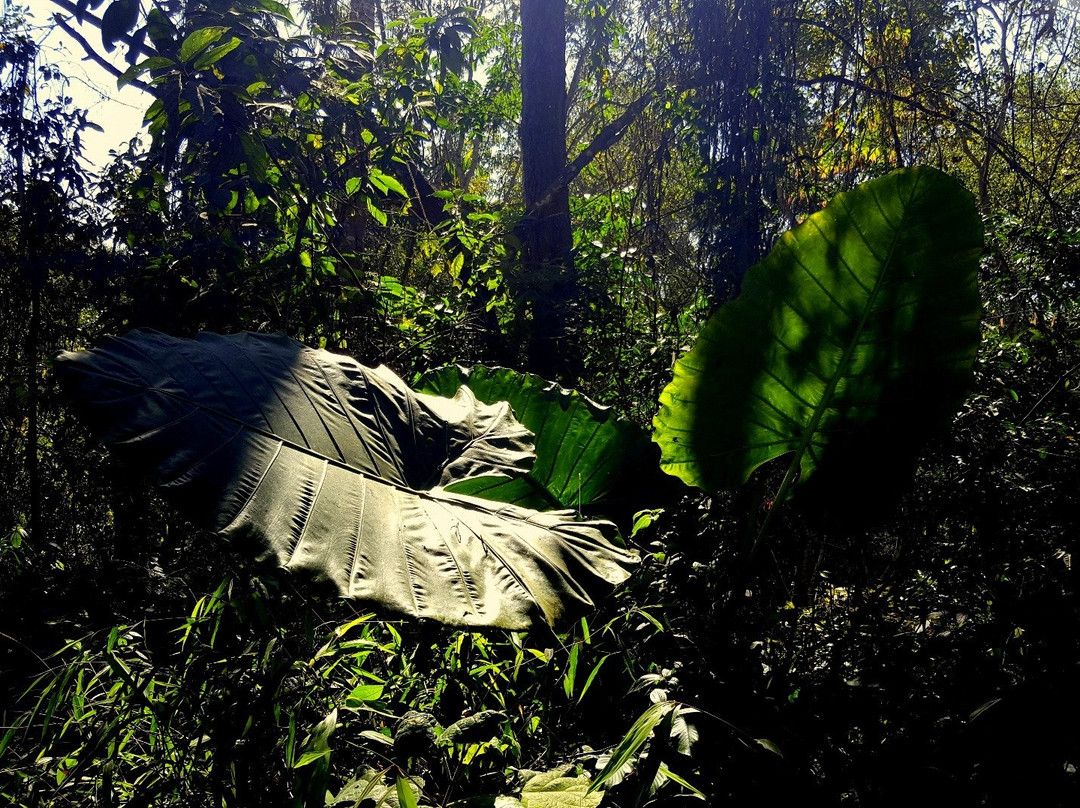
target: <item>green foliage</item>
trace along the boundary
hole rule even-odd
[[[1077,18],[1055,3],[823,2],[802,7],[718,2],[567,5],[567,148],[579,172],[569,188],[575,290],[551,336],[577,367],[577,388],[644,426],[677,361],[781,230],[815,214],[829,196],[905,164],[945,168],[977,196],[989,238],[979,280],[985,311],[973,390],[957,416],[922,448],[916,474],[876,456],[843,486],[825,465],[802,477],[796,509],[774,506],[786,459],[766,461],[736,490],[705,493],[654,485],[655,461],[626,461],[593,506],[632,525],[641,571],[567,633],[452,630],[423,621],[389,622],[277,575],[251,579],[249,561],[150,494],[61,405],[48,358],[145,325],[173,334],[283,331],[307,344],[390,365],[405,379],[441,365],[525,367],[523,345],[558,271],[521,271],[520,30],[516,4],[487,3],[475,13],[438,0],[424,7],[245,0],[151,4],[115,0],[58,0],[39,24],[76,26],[93,48],[104,33],[131,65],[119,78],[149,88],[149,135],[128,145],[95,184],[77,162],[88,121],[67,81],[37,50],[57,37],[6,15],[0,57],[0,458],[6,473],[0,506],[0,802],[22,805],[287,805],[394,806],[903,804],[934,799],[959,805],[1075,805],[1078,799],[1075,676],[1079,656],[1077,370]],[[740,350],[771,331],[749,326],[709,351]],[[746,554],[747,539],[769,522],[768,552]],[[909,391],[920,408],[939,390]],[[865,493],[898,497],[895,511]],[[559,502],[579,508],[573,483]]]
[[[451,485],[448,490],[537,509],[564,508],[584,509],[599,505],[601,512],[611,513],[612,500],[630,488],[640,489],[638,477],[645,476],[652,459],[647,437],[636,425],[617,419],[611,409],[532,374],[523,374],[506,368],[454,367],[428,371],[413,386],[419,392],[453,398],[463,386],[486,404],[509,403],[517,420],[533,433],[536,459],[526,475],[509,479],[480,478]]]
[[[875,486],[912,467],[922,441],[947,421],[967,389],[978,338],[979,302],[975,275],[983,234],[969,193],[934,168],[902,170],[843,194],[780,240],[768,258],[748,273],[740,297],[721,308],[703,331],[694,349],[677,362],[674,381],[664,392],[655,422],[665,470],[707,490],[741,486],[760,465],[783,456],[789,467],[778,499],[784,500],[790,484],[815,478],[817,498],[872,496],[872,485],[851,485],[869,478]]]
[[[186,423],[187,417],[214,417],[224,405],[202,400],[206,378],[246,378],[245,363],[259,366],[258,385],[253,376],[245,394],[253,401],[272,401],[269,397],[256,394],[260,384],[275,390],[284,414],[289,416],[299,437],[276,438],[279,454],[304,444],[303,455],[323,455],[321,478],[333,457],[347,463],[345,452],[351,434],[359,434],[355,425],[366,422],[367,406],[359,407],[349,419],[352,431],[341,432],[333,426],[333,406],[309,417],[296,402],[324,400],[327,390],[338,389],[337,401],[366,401],[374,396],[394,400],[398,394],[377,384],[366,391],[346,388],[334,381],[339,376],[370,378],[372,373],[346,360],[321,360],[313,365],[294,359],[303,353],[297,345],[286,340],[246,336],[226,351],[235,340],[206,336],[200,344],[218,346],[207,354],[226,352],[229,358],[218,368],[199,352],[184,354],[186,344],[152,335],[136,334],[97,351],[94,362],[103,365],[85,391],[95,391],[99,418],[104,417],[106,439],[141,452],[160,442],[166,449],[165,467],[176,463],[175,455],[183,457],[179,480],[201,478],[199,453],[190,458],[177,449],[176,439],[164,439],[168,435],[152,423],[141,424],[146,405],[140,399],[131,399],[136,408],[128,418],[115,402],[128,399],[131,386],[160,398],[152,407],[162,413],[157,423]],[[489,661],[471,670],[474,674],[490,672],[509,684],[495,685],[496,702],[454,721],[430,717],[430,711],[443,698],[436,689],[433,702],[424,692],[398,701],[403,710],[386,709],[395,695],[390,679],[382,677],[367,681],[354,681],[335,699],[319,706],[305,739],[291,724],[285,760],[289,768],[296,771],[293,792],[303,804],[319,803],[324,794],[338,792],[338,802],[354,801],[376,792],[405,805],[415,798],[413,786],[389,768],[363,771],[360,777],[339,789],[332,784],[336,746],[333,739],[342,709],[383,716],[387,713],[402,716],[395,730],[384,723],[362,730],[376,754],[389,755],[397,767],[421,764],[428,775],[440,771],[433,763],[441,754],[445,766],[461,765],[475,777],[509,757],[522,759],[520,726],[510,707],[520,692],[514,686],[522,663],[530,657],[550,663],[551,654],[524,646],[520,639],[510,641],[514,656],[512,677],[509,657],[497,662],[489,655]],[[620,804],[641,805],[667,791],[697,794],[705,793],[695,784],[701,773],[690,761],[698,731],[691,718],[697,711],[669,699],[668,692],[678,681],[671,669],[652,670],[639,677],[639,681],[649,688],[653,705],[641,716],[611,755],[598,760],[596,780],[560,779],[562,774],[552,774],[555,792],[576,800],[584,799],[578,791],[593,793],[603,787],[612,790]],[[521,375],[481,369],[468,373],[455,369],[438,373],[428,379],[431,389],[457,395],[453,400],[418,398],[406,407],[379,405],[372,410],[383,431],[391,421],[377,414],[406,409],[412,413],[409,430],[414,435],[426,435],[426,413],[473,398],[470,389],[475,383],[481,393],[495,400],[518,397],[521,409],[527,418],[531,401],[538,396],[544,403],[543,414],[536,416],[542,446],[545,429],[552,428],[563,444],[570,429],[560,418],[561,411],[583,406],[592,420],[598,421],[598,409],[575,395]],[[582,640],[570,643],[557,680],[545,686],[571,703],[581,704],[601,680],[612,652],[599,653],[589,647],[591,639],[588,622],[582,621]],[[271,425],[279,420],[274,409],[261,409],[261,421],[256,425],[235,396],[228,406],[230,423],[247,424],[243,429],[271,435],[279,430]],[[746,732],[721,719],[722,734],[730,734],[745,745],[782,759],[778,744],[758,732]],[[645,583],[646,589],[657,583],[672,586],[665,578],[667,569],[676,569],[677,558],[662,550],[651,555],[651,563],[661,565],[659,574],[654,570]],[[149,354],[155,363],[166,367],[166,377],[155,378],[157,371],[139,370],[126,382],[121,377],[139,364],[130,362],[135,354]],[[412,478],[407,464],[398,469],[403,476],[396,485],[415,492],[421,489],[420,478],[428,479],[432,474],[418,471]],[[477,435],[498,441],[502,432],[488,424],[477,424],[477,433],[466,435],[463,444],[474,448]],[[637,521],[636,535],[645,534],[663,524],[663,517],[654,513]],[[310,425],[322,424],[323,431],[333,439],[338,455],[328,455]],[[484,465],[494,461],[484,453],[465,463],[471,473],[484,474]],[[220,447],[228,445],[235,433],[235,426],[207,445],[220,457]],[[522,805],[556,798],[544,792],[531,795],[527,786],[518,799]],[[291,558],[297,556],[294,545],[311,541],[311,531],[303,527],[296,542],[285,542]],[[104,368],[122,396],[103,392],[100,373]],[[860,245],[874,253],[866,220],[858,229]],[[907,210],[907,228],[916,231],[925,226],[917,211]],[[165,402],[177,396],[196,405],[171,412]],[[377,465],[363,468],[366,486],[372,478],[386,477]],[[284,386],[275,381],[275,363],[287,368],[289,381]],[[454,456],[449,454],[434,465],[444,473],[455,466]],[[185,382],[181,366],[200,367],[200,374]],[[273,463],[267,469],[257,468],[250,479],[264,481],[272,471]],[[216,527],[236,521],[231,511],[213,523]],[[424,676],[417,668],[407,674],[409,680],[419,684]],[[366,442],[371,458],[386,452],[385,446],[374,452],[375,443]],[[272,526],[262,528],[270,542],[279,531]],[[830,302],[851,291],[834,287]],[[281,524],[305,525],[286,514]],[[511,462],[505,468],[519,475],[524,469]],[[511,804],[505,791],[498,797],[483,797]],[[275,489],[260,481],[255,488],[273,493]],[[322,498],[316,485],[310,496],[316,503]],[[401,435],[396,440],[397,446],[413,445]],[[538,725],[531,721],[525,735],[537,732]],[[430,793],[427,781],[419,786],[420,793]],[[879,189],[887,180],[868,185],[871,190]],[[269,499],[258,511],[271,511]],[[314,386],[301,383],[305,378],[318,381]],[[436,570],[427,579],[433,582],[440,578]],[[440,443],[452,446],[455,442],[451,436]],[[871,319],[867,314],[858,324],[863,327]],[[288,348],[287,362],[277,354]],[[509,406],[503,403],[503,415],[509,417]],[[330,574],[341,565],[331,562]],[[393,381],[393,390],[401,388],[400,381]],[[914,291],[912,295],[919,302],[925,301]],[[200,429],[199,433],[213,434],[212,430]],[[410,450],[403,453],[402,458],[411,457]],[[926,173],[914,172],[917,180]],[[415,724],[417,732],[405,730]],[[456,609],[443,609],[448,616]],[[459,645],[467,635],[458,635]],[[368,534],[359,531],[361,541]],[[470,642],[479,643],[474,634]],[[355,563],[344,565],[353,570]],[[931,172],[930,180],[939,179]]]
[[[146,304],[133,307],[135,323],[176,330],[266,328],[327,339],[332,345],[367,344],[374,332],[385,335],[384,348],[404,354],[445,336],[451,324],[482,316],[506,296],[495,287],[500,261],[482,210],[444,211],[456,193],[428,185],[422,149],[485,93],[477,81],[464,78],[493,46],[489,30],[458,8],[438,17],[416,14],[388,28],[381,42],[364,25],[315,16],[315,28],[302,32],[287,8],[276,3],[242,1],[201,6],[181,18],[153,8],[131,36],[149,38],[141,48],[147,55],[123,73],[119,82],[144,81],[154,98],[146,117],[153,140],[144,169],[129,187],[155,229],[152,246],[138,227],[123,228],[117,237],[130,246],[134,277],[144,272]],[[384,311],[378,292],[384,278],[419,293],[417,305],[400,317]],[[155,299],[164,285],[176,303],[164,307]],[[451,275],[436,277],[443,261],[455,268]],[[481,197],[464,193],[473,209]]]
[[[347,358],[312,350],[284,337],[202,335],[195,343],[150,332],[136,332],[87,352],[61,354],[55,368],[78,408],[101,439],[147,471],[202,522],[218,533],[291,571],[304,571],[331,582],[342,596],[376,603],[395,612],[454,624],[526,629],[537,619],[553,624],[626,578],[637,557],[614,544],[618,533],[608,521],[577,522],[566,512],[541,513],[520,508],[497,507],[447,491],[453,483],[479,477],[522,475],[532,455],[528,434],[513,417],[507,404],[482,407],[466,390],[451,400],[415,394],[387,368],[369,369]]]
[[[523,808],[598,808],[603,797],[590,793],[590,782],[588,777],[570,773],[570,767],[562,767],[548,772],[521,772],[523,783],[520,796],[516,802],[506,801],[507,808],[514,806],[515,802]]]
[[[93,800],[186,805],[206,794],[231,802],[353,805],[366,799],[416,800],[417,804],[448,804],[485,795],[520,793],[521,802],[542,805],[545,793],[583,793],[589,782],[560,770],[539,777],[526,772],[523,790],[513,772],[518,760],[538,762],[557,750],[561,690],[553,686],[567,657],[564,647],[535,648],[523,633],[494,636],[381,621],[371,614],[345,616],[345,622],[320,624],[313,619],[311,596],[284,589],[273,579],[231,579],[199,599],[188,617],[102,631],[66,645],[55,657],[56,672],[43,675],[26,692],[27,706],[6,736],[0,760],[15,776],[6,792],[14,804],[80,805]],[[461,730],[451,743],[404,748],[387,737],[411,716],[425,716],[429,725],[484,727],[480,733]],[[635,617],[627,612],[588,636],[587,648],[610,655],[620,624]],[[474,719],[451,720],[463,710],[473,710]]]
[[[279,767],[272,773],[278,783],[248,781],[252,750],[266,740],[266,731],[280,720],[281,689],[291,663],[281,644],[283,631],[267,608],[276,595],[259,586],[245,593],[228,581],[198,601],[187,620],[117,627],[67,644],[57,655],[60,673],[42,675],[26,693],[34,708],[22,714],[16,741],[4,763],[18,772],[13,804],[79,805],[94,799],[180,804],[216,779],[221,792],[273,794],[286,772]],[[283,737],[272,731],[273,744],[281,743]]]
[[[664,700],[650,706],[635,722],[621,742],[616,746],[604,767],[597,776],[590,790],[599,788],[619,774],[623,774],[627,765],[640,751],[658,726],[662,724],[677,708],[676,704]],[[666,731],[671,732],[671,720],[666,721]]]

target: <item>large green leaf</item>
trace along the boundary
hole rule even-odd
[[[564,766],[553,770],[541,772],[525,771],[520,772],[523,783],[520,799],[523,808],[597,808],[603,800],[603,794],[591,793],[589,777],[582,775],[574,775],[570,766]]]
[[[287,338],[249,334],[226,337],[204,333],[196,342],[140,330],[90,351],[60,354],[55,369],[82,416],[112,449],[155,475],[159,484],[217,532],[292,571],[304,570],[333,583],[343,596],[374,602],[401,613],[461,625],[527,628],[538,616],[552,623],[567,612],[592,607],[592,598],[625,579],[637,558],[610,541],[618,536],[611,522],[575,520],[570,512],[539,512],[446,492],[444,486],[475,477],[523,474],[531,462],[530,435],[512,416],[509,405],[481,406],[466,389],[452,399],[415,394],[387,368],[369,369],[348,358],[310,349]]]
[[[415,776],[406,778],[399,774],[393,775],[391,770],[377,771],[365,766],[333,796],[327,793],[325,804],[337,808],[404,808],[410,798],[412,805],[417,805],[416,793],[423,793],[424,780]],[[407,788],[409,793],[405,800],[400,799]],[[421,803],[419,808],[424,808],[428,803]]]
[[[816,474],[821,492],[840,492],[847,485],[869,487],[900,468],[910,468],[925,437],[947,421],[967,390],[979,336],[980,304],[976,279],[983,232],[971,195],[948,176],[932,168],[903,169],[844,193],[780,239],[768,257],[747,273],[740,296],[720,309],[709,321],[693,348],[677,362],[673,381],[662,393],[653,437],[661,446],[663,469],[707,491],[740,486],[761,463],[789,454],[787,481],[805,481]]]
[[[507,401],[512,407],[516,418],[535,435],[536,462],[527,475],[513,478],[478,478],[455,484],[450,490],[533,508],[585,508],[599,503],[601,507],[632,487],[632,481],[647,478],[656,467],[655,451],[644,432],[632,423],[615,418],[611,408],[598,404],[585,396],[533,375],[502,368],[456,366],[437,369],[424,374],[413,387],[422,392],[451,398],[465,386],[481,401],[488,403]]]

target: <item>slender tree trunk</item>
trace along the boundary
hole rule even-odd
[[[25,350],[27,396],[26,415],[27,430],[25,451],[28,486],[29,511],[27,524],[31,537],[36,540],[41,517],[40,466],[38,452],[38,410],[39,406],[38,359],[40,336],[40,300],[42,284],[37,267],[32,266],[30,255],[32,240],[28,234],[30,216],[27,195],[27,181],[24,161],[22,128],[25,121],[25,103],[30,93],[29,77],[32,61],[19,64],[19,74],[16,84],[19,94],[15,124],[17,128],[12,155],[16,174],[16,197],[20,214],[17,235],[16,253],[22,265],[22,274],[29,284],[31,304]]]
[[[524,298],[532,302],[532,322],[526,349],[529,368],[543,376],[573,383],[580,372],[580,353],[570,345],[572,301],[577,297],[577,281],[572,259],[572,237],[568,187],[561,187],[554,195],[546,196],[566,167],[566,51],[565,0],[521,0],[522,49],[522,115],[520,131],[526,216],[517,228],[522,244]]]
[[[38,356],[40,344],[40,300],[43,286],[36,274],[32,277],[31,306],[27,345],[28,400],[27,425],[27,454],[29,497],[29,517],[28,524],[31,536],[37,540],[36,530],[40,527],[41,507],[40,464],[38,453],[39,436],[39,387]]]
[[[349,5],[349,22],[360,22],[370,30],[375,32],[376,28],[377,5],[375,0],[350,0]]]

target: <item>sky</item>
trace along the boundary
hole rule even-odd
[[[34,37],[41,49],[38,62],[56,65],[70,81],[69,92],[76,106],[87,109],[89,120],[104,129],[103,133],[87,130],[83,133],[84,157],[91,166],[99,170],[110,162],[109,151],[125,148],[128,141],[142,130],[143,113],[153,100],[140,90],[129,86],[118,92],[115,79],[100,66],[86,58],[82,47],[52,23],[53,14],[60,13],[66,18],[71,16],[47,0],[0,0],[0,8],[19,6],[29,8]],[[79,27],[72,21],[84,38],[120,69],[125,69],[124,48],[118,47],[110,54],[100,48],[101,42],[99,31],[88,23]],[[105,8],[104,4],[97,9],[98,14]]]

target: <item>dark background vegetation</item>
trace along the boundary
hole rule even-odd
[[[716,804],[899,805],[930,798],[965,805],[1075,805],[1080,794],[1078,544],[1077,372],[1080,365],[1080,52],[1076,4],[1062,0],[779,0],[481,2],[476,9],[391,2],[163,2],[55,2],[32,20],[11,6],[0,25],[0,588],[0,795],[20,805],[317,805],[368,767],[420,776],[428,805],[513,791],[511,772],[577,762],[587,775],[653,700],[668,698],[696,708],[691,756],[654,739],[648,752]],[[364,615],[293,580],[263,573],[187,523],[108,457],[59,403],[49,357],[143,325],[171,333],[275,331],[411,375],[449,362],[503,364],[561,380],[647,426],[675,359],[776,237],[838,191],[901,166],[923,163],[946,169],[975,193],[985,224],[983,340],[972,390],[946,438],[933,443],[895,509],[870,514],[853,495],[847,520],[791,508],[751,567],[740,554],[745,514],[763,513],[777,484],[767,468],[752,491],[710,496],[674,486],[661,515],[630,538],[646,561],[630,584],[568,633],[473,633],[368,617],[344,633],[334,630]],[[78,31],[94,52],[120,47],[139,68],[124,77],[146,88],[149,132],[94,175],[80,161],[80,134],[91,124],[35,44],[51,24]],[[432,713],[443,726],[489,708],[508,714],[501,738],[466,760],[441,751],[396,752],[370,736],[412,709]],[[643,762],[605,797],[612,806],[700,800],[673,779],[654,790]],[[218,31],[200,50],[189,34]]]

